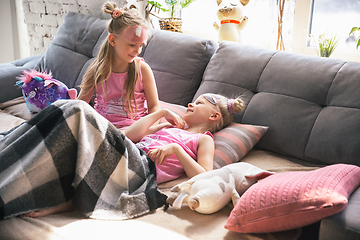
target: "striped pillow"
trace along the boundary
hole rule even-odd
[[[229,126],[213,134],[215,143],[214,164],[214,169],[217,169],[229,164],[237,162],[243,158],[255,145],[267,131],[268,127],[245,124],[231,123]],[[180,105],[168,103],[160,101],[160,106],[163,108],[169,109],[183,117],[186,111],[186,107]],[[165,119],[160,122],[166,121]]]
[[[215,143],[214,164],[214,169],[220,168],[226,165],[237,162],[243,158],[256,144],[267,131],[268,127],[260,126],[245,124],[231,123],[229,126],[213,134]]]

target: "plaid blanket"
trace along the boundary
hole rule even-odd
[[[76,210],[80,211],[88,217],[102,219],[128,219],[142,215],[165,204],[167,197],[157,190],[156,171],[154,163],[146,157],[145,153],[139,149],[110,123],[85,102],[76,100],[59,100],[39,113],[35,117],[11,130],[0,134],[0,218],[4,219],[26,212],[44,209],[62,204],[72,199]]]

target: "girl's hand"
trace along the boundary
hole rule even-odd
[[[159,147],[160,148],[150,150],[147,155],[147,156],[153,160],[156,164],[161,165],[170,155],[175,154],[176,150],[176,149],[180,147],[179,145],[175,143],[172,143],[167,145]]]
[[[183,119],[177,114],[169,110],[165,109],[165,111],[164,118],[171,124],[175,126],[180,129],[184,129],[185,125],[185,123]]]

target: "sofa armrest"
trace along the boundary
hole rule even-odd
[[[22,96],[21,89],[15,85],[17,80],[16,79],[17,76],[21,75],[21,71],[29,69],[34,68],[40,59],[42,55],[38,55],[26,58],[17,60],[9,63],[0,64],[0,103],[13,99],[17,97]]]

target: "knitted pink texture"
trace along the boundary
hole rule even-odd
[[[323,218],[339,212],[347,205],[349,195],[360,185],[360,167],[354,165],[340,164],[335,164],[312,171],[306,172],[289,172],[276,174],[268,177],[258,183],[253,185],[244,193],[239,201],[232,211],[225,226],[226,229],[244,233],[257,233],[283,231],[301,227],[317,222]]]

